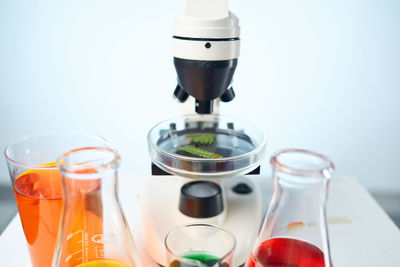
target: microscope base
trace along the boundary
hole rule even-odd
[[[257,237],[265,207],[265,197],[260,194],[269,195],[268,188],[264,188],[266,183],[267,177],[249,175],[223,179],[219,181],[225,201],[225,208],[223,214],[210,218],[194,218],[184,215],[179,211],[178,206],[181,186],[189,180],[174,176],[152,176],[144,187],[140,197],[140,226],[144,245],[149,255],[160,265],[166,266],[166,255],[164,241],[166,234],[172,229],[181,224],[194,223],[210,223],[219,225],[233,232],[236,238],[237,243],[234,260],[234,266],[239,266],[245,263],[248,257],[254,242]],[[240,183],[245,183],[252,189],[250,193],[244,194],[236,193],[231,189]]]

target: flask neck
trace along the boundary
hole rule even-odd
[[[311,213],[315,211],[314,209],[325,208],[329,180],[324,177],[318,177],[298,176],[291,174],[283,173],[278,171],[274,171],[273,178],[273,185],[274,189],[272,202],[280,205],[276,208],[282,208],[293,205],[299,207],[307,208],[307,210],[300,210],[301,213]],[[294,213],[293,217],[299,216]]]
[[[108,171],[104,171],[100,174],[94,175],[88,179],[77,178],[66,175],[63,176],[65,204],[64,205],[64,226],[71,231],[85,230],[87,232],[91,235],[97,235],[102,233],[106,216],[112,216],[109,211],[119,211],[117,199],[116,188],[117,184],[116,180],[117,178],[115,170],[110,170]]]
[[[103,171],[100,173],[96,173],[90,174],[90,177],[76,177],[76,175],[72,176],[68,174],[64,174],[63,178],[64,188],[64,196],[66,200],[69,198],[75,198],[79,196],[96,192],[96,194],[100,194],[102,198],[103,197],[115,197],[117,190],[117,171],[110,169],[111,170]]]

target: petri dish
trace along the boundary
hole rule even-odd
[[[153,163],[163,170],[171,174],[188,178],[219,179],[245,174],[251,171],[259,166],[265,155],[266,140],[262,131],[257,128],[254,124],[238,118],[219,115],[199,115],[195,114],[168,119],[157,124],[150,130],[147,137],[149,153]]]

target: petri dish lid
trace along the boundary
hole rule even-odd
[[[188,178],[218,179],[231,177],[248,173],[259,166],[265,155],[266,140],[263,133],[256,126],[249,122],[233,117],[218,115],[196,115],[181,116],[163,121],[154,126],[148,133],[148,147],[150,156],[152,160],[158,167],[171,174]]]

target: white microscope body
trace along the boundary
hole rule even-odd
[[[165,237],[169,231],[179,225],[189,223],[210,223],[219,225],[233,232],[237,241],[234,262],[234,266],[239,266],[245,263],[258,233],[265,208],[267,189],[267,178],[258,174],[233,176],[228,178],[212,179],[185,178],[175,175],[156,175],[154,171],[141,193],[140,202],[140,222],[142,237],[146,250],[154,260],[161,265],[166,266],[166,254],[164,242]],[[239,36],[240,30],[237,17],[228,10],[228,0],[187,0],[185,10],[175,20],[173,38],[173,48],[174,62],[178,76],[178,85],[174,93],[178,100],[185,103],[185,108],[194,106],[197,114],[212,114],[218,107],[219,100],[227,102],[233,99],[234,95],[231,83],[233,74],[236,67],[240,43]],[[184,214],[180,209],[181,202],[182,186],[195,180],[207,180],[219,185],[222,191],[223,210],[214,216],[202,217]],[[151,158],[161,169],[167,170]]]

